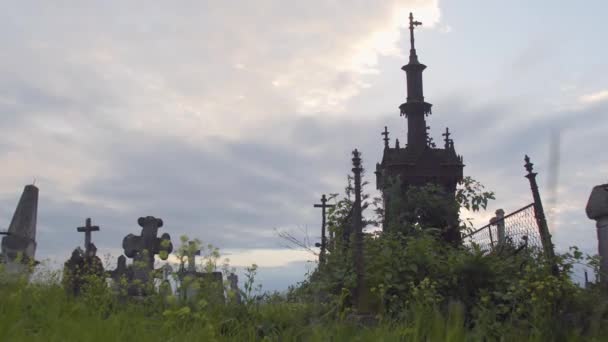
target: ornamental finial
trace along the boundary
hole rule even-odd
[[[530,162],[530,159],[528,155],[525,155],[524,161],[525,159],[526,164],[524,165],[529,174],[533,172],[533,163]]]

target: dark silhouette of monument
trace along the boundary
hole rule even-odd
[[[39,189],[33,185],[27,185],[24,189],[15,211],[8,230],[2,239],[1,248],[2,252],[1,259],[6,265],[6,270],[11,273],[28,273],[31,266],[35,265],[36,239],[37,214]]]
[[[384,206],[384,219],[383,228],[386,232],[389,228],[389,222],[399,215],[394,208],[399,196],[403,199],[408,189],[413,186],[421,186],[429,183],[438,185],[445,193],[445,198],[453,200],[457,184],[463,179],[463,158],[456,153],[448,127],[443,135],[445,139],[443,148],[438,148],[429,136],[429,127],[426,122],[426,117],[431,114],[432,104],[425,101],[423,94],[423,85],[422,74],[426,66],[419,62],[414,43],[414,27],[423,24],[415,20],[410,12],[410,38],[411,46],[408,64],[401,68],[406,72],[407,82],[407,101],[399,106],[401,115],[406,117],[408,126],[407,139],[407,145],[402,148],[397,140],[394,148],[389,146],[390,139],[387,126],[382,134],[384,138],[384,151],[382,161],[376,165],[377,189],[382,191]],[[444,234],[447,240],[459,240],[458,227],[458,213],[456,212],[433,222],[427,222],[429,226],[445,229]],[[399,189],[395,190],[393,184],[398,184]]]

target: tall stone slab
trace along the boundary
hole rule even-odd
[[[1,248],[3,261],[6,265],[6,271],[10,273],[16,272],[18,273],[28,270],[28,265],[32,265],[35,261],[36,243],[36,230],[39,189],[33,185],[27,185],[24,189],[12,219],[6,236],[2,238]]]
[[[586,213],[589,218],[596,221],[598,244],[598,253],[600,257],[600,281],[604,287],[608,288],[608,205],[608,184],[602,184],[594,187],[589,198],[586,208]]]

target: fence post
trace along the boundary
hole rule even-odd
[[[556,263],[554,251],[554,246],[551,240],[551,235],[549,231],[538,187],[536,180],[537,173],[533,172],[533,163],[531,163],[528,155],[525,155],[525,167],[528,173],[525,177],[529,179],[531,189],[534,201],[534,211],[544,252],[554,275],[558,275],[559,271]]]
[[[495,211],[496,217],[496,221],[498,240],[498,245],[504,245],[506,239],[504,215],[505,213],[503,209],[498,209]]]

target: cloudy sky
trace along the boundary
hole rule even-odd
[[[423,24],[416,41],[420,60],[429,67],[424,73],[426,99],[435,105],[429,121],[436,142],[447,125],[453,132],[457,151],[464,156],[465,172],[496,192],[497,199],[476,222],[481,227],[498,207],[510,212],[532,202],[523,166],[524,153],[533,157],[557,249],[577,245],[591,254],[596,246],[594,222],[585,218],[584,209],[591,187],[608,181],[608,154],[604,151],[608,124],[608,50],[604,43],[608,27],[602,15],[608,8],[604,1],[567,2],[541,1],[438,1],[434,0],[372,1],[340,1],[316,0],[293,2],[267,1],[59,1],[2,1],[0,7],[0,150],[0,228],[7,227],[23,187],[35,178],[40,191],[37,258],[64,261],[83,238],[76,230],[88,216],[102,229],[92,237],[101,254],[119,255],[123,236],[139,232],[137,217],[151,215],[162,218],[175,243],[184,234],[219,246],[237,267],[258,263],[264,289],[281,289],[303,278],[310,255],[284,248],[274,229],[300,232],[307,229],[314,240],[319,234],[320,213],[312,207],[322,193],[341,192],[350,168],[350,150],[360,148],[372,190],[376,181],[369,176],[382,154],[381,130],[386,124],[394,137],[405,141],[407,127],[397,108],[405,99],[405,74],[399,69],[408,60],[407,15],[412,10]],[[549,167],[551,140],[559,149],[558,167]]]

